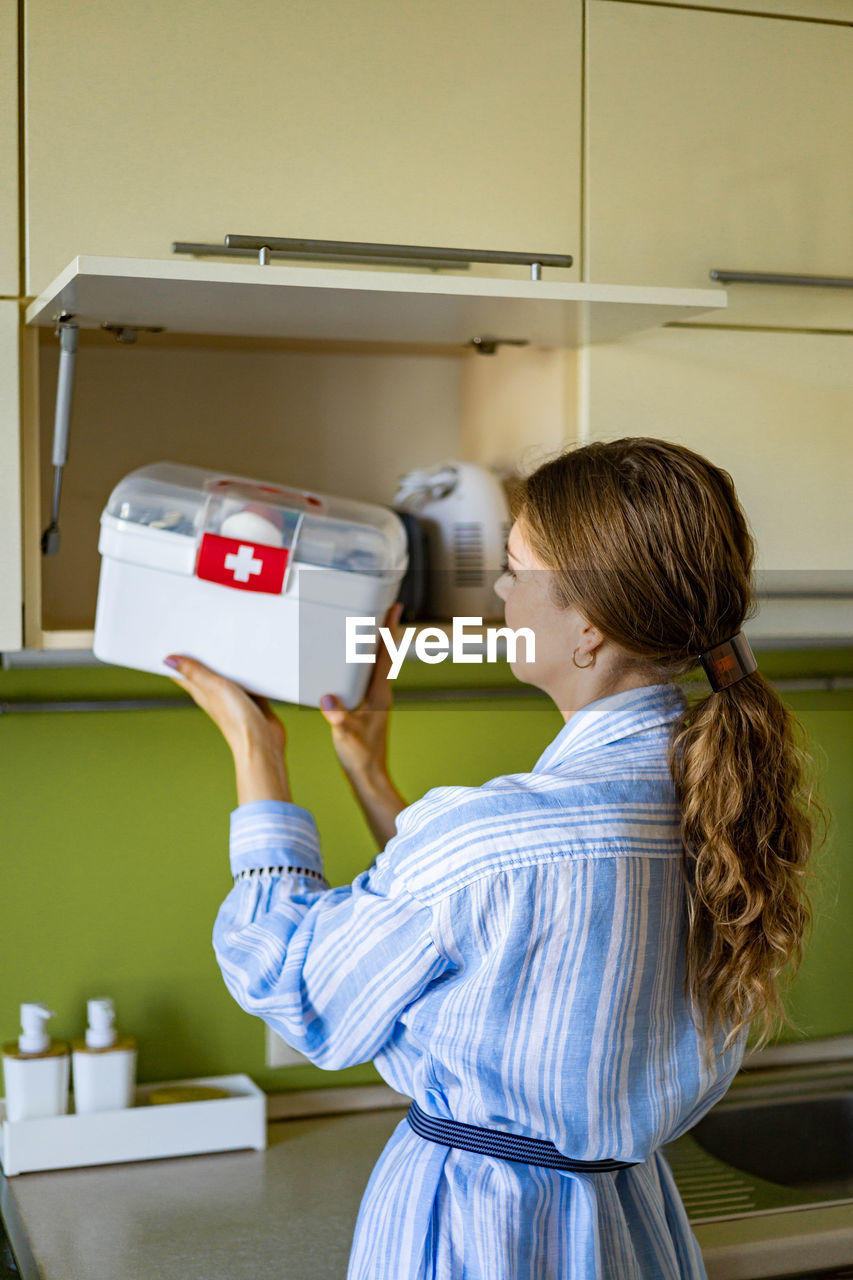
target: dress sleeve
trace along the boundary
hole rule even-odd
[[[218,912],[212,935],[215,953],[228,990],[243,1009],[262,1018],[278,1035],[320,1067],[334,1069],[371,1060],[392,1035],[398,1017],[451,963],[440,954],[432,935],[432,912],[397,884],[383,891],[381,878],[367,870],[346,887],[329,888],[324,877],[316,825],[309,810],[283,800],[245,803],[233,812],[231,822],[231,866],[235,883]]]

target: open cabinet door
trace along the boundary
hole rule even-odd
[[[0,387],[4,388],[0,402],[0,652],[18,650],[22,643],[21,507],[20,450],[18,304],[12,300],[0,301]]]

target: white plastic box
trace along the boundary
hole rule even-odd
[[[143,1085],[136,1089],[134,1107],[84,1114],[75,1113],[11,1122],[6,1116],[4,1100],[0,1099],[0,1163],[6,1176],[38,1170],[67,1168],[251,1148],[263,1150],[267,1143],[265,1095],[247,1075],[239,1074]],[[159,1106],[146,1105],[152,1092],[173,1086],[213,1085],[223,1089],[229,1096],[205,1101],[180,1102]]]
[[[408,560],[403,522],[388,508],[164,462],[143,467],[127,475],[115,488],[102,515],[99,549],[102,556],[93,651],[100,660],[160,674],[174,674],[162,661],[170,652],[193,656],[253,692],[284,701],[316,706],[324,693],[335,693],[350,709],[361,700],[374,667],[346,659],[346,617],[374,617],[378,628],[396,597]],[[361,641],[358,653],[370,652]]]

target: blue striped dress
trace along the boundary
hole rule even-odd
[[[373,1060],[383,1079],[431,1115],[551,1141],[570,1158],[638,1162],[614,1173],[553,1171],[441,1146],[420,1137],[402,1120],[378,1160],[361,1203],[348,1269],[348,1280],[698,1280],[705,1276],[701,1255],[660,1147],[689,1129],[725,1092],[742,1059],[745,1037],[709,1067],[684,998],[685,898],[677,806],[665,756],[671,724],[686,695],[674,684],[655,684],[598,699],[575,711],[529,772],[499,776],[480,786],[438,786],[398,814],[395,834],[370,868],[348,885],[329,889],[324,878],[314,817],[302,806],[274,801],[244,804],[232,814],[231,859],[234,883],[215,920],[213,947],[233,998],[320,1067],[334,1069]]]

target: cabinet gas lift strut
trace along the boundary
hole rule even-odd
[[[54,471],[54,481],[50,524],[42,534],[41,549],[44,555],[56,555],[60,546],[60,534],[58,522],[63,469],[67,461],[69,429],[78,344],[79,328],[72,315],[63,313],[58,316],[55,330],[60,342],[60,351],[55,412],[52,460]]]
[[[71,313],[63,312],[56,317],[55,333],[59,337],[60,351],[55,409],[52,460],[54,480],[50,523],[41,536],[41,549],[43,555],[57,555],[60,548],[59,511],[63,471],[67,462],[69,434],[79,336],[79,325]],[[135,343],[137,330],[143,327],[145,332],[162,332],[161,326],[132,326],[104,322],[101,327],[115,335],[117,341],[126,344]]]

